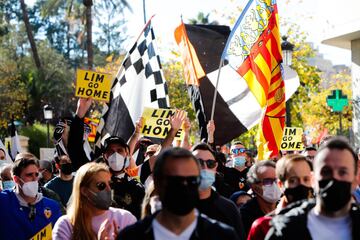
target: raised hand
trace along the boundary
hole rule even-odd
[[[86,99],[84,98],[79,98],[77,105],[76,115],[80,118],[83,118],[86,114],[90,107],[93,101],[91,98]]]

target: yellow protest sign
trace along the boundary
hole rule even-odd
[[[51,240],[52,238],[52,224],[50,223],[42,229],[31,238],[30,240]]]
[[[164,139],[170,131],[171,127],[170,122],[170,117],[175,114],[176,110],[172,109],[157,109],[145,107],[142,116],[144,120],[142,130],[141,128],[141,133],[145,136],[157,138]],[[178,140],[182,140],[184,137],[184,133],[183,128],[180,128],[176,134],[175,139]]]
[[[303,150],[304,148],[302,141],[303,130],[302,128],[290,127],[286,127],[283,134],[282,142],[280,146],[280,150],[284,150],[297,151]]]
[[[75,96],[80,97],[87,98],[91,98],[97,100],[108,102],[110,101],[110,96],[112,76],[109,74],[102,73],[86,70],[77,69],[76,91]]]

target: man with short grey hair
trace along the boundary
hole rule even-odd
[[[252,224],[256,219],[265,215],[273,211],[276,207],[276,202],[280,199],[281,193],[276,181],[275,164],[273,161],[268,160],[264,160],[256,163],[250,168],[247,174],[247,180],[255,196],[241,207],[240,211],[243,221],[245,231],[247,236]]]

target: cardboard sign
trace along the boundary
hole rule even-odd
[[[282,142],[280,146],[280,150],[284,150],[299,151],[303,150],[304,148],[302,141],[303,130],[302,128],[290,127],[286,127],[283,134]]]
[[[170,122],[170,117],[175,114],[176,110],[172,109],[159,109],[149,108],[145,107],[143,113],[142,117],[144,118],[143,128],[141,129],[141,133],[145,136],[157,138],[164,139],[170,131],[171,127]],[[178,130],[175,137],[175,140],[181,140],[184,138],[184,134],[183,127]]]
[[[52,238],[52,225],[50,222],[47,226],[42,229],[31,238],[30,240],[51,240]]]
[[[95,142],[96,133],[96,129],[99,124],[100,120],[98,119],[86,118],[85,116],[84,121],[84,123],[88,124],[91,128],[91,132],[88,136],[88,141],[91,142]]]
[[[108,102],[110,101],[110,97],[111,85],[112,76],[109,74],[100,73],[88,70],[77,69],[77,73],[76,90],[75,96],[80,97],[87,98],[91,98],[97,100]]]

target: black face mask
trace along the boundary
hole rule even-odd
[[[61,164],[60,167],[61,172],[66,175],[70,175],[71,174],[73,170],[72,168],[72,164],[70,163],[64,163],[66,164]]]
[[[185,185],[180,182],[179,179],[169,179],[168,177],[166,186],[164,190],[164,193],[161,200],[163,209],[165,209],[172,213],[176,215],[183,216],[191,212],[195,207],[199,200],[199,195],[198,191],[199,181],[198,179],[193,181],[197,181],[197,183],[189,184]],[[180,177],[171,177],[174,178],[182,178]]]
[[[301,184],[294,188],[286,188],[284,192],[285,195],[287,199],[288,203],[292,203],[300,200],[307,199],[313,197],[313,189],[303,185]]]
[[[329,179],[327,180],[323,180],[319,181],[319,195],[324,206],[326,211],[333,212],[340,210],[342,208],[350,201],[351,197],[351,182],[341,181],[339,181],[335,179]]]

